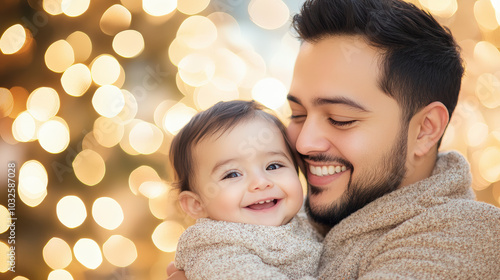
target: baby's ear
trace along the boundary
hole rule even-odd
[[[191,217],[195,219],[207,217],[207,214],[200,198],[196,193],[189,191],[184,191],[179,194],[179,200],[181,207],[183,210],[185,212]]]

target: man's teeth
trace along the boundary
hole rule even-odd
[[[334,165],[326,166],[314,166],[310,165],[309,167],[310,171],[313,175],[320,176],[324,176],[331,175],[342,172],[346,170],[346,166],[332,166]]]
[[[260,201],[253,204],[261,204],[268,203],[273,201],[273,199],[270,200]]]

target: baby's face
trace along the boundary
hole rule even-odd
[[[195,164],[194,169],[194,189],[200,196],[208,217],[212,219],[233,222],[278,226],[285,224],[299,211],[303,201],[303,191],[291,157],[286,147],[285,142],[278,128],[270,122],[259,118],[245,121],[221,135],[217,135],[205,138],[194,147],[193,154]]]

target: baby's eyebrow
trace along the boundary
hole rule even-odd
[[[225,159],[217,162],[212,169],[211,175],[212,174],[213,174],[219,169],[231,162],[237,160],[237,158],[228,158],[230,159]]]

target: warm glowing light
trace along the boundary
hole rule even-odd
[[[123,97],[124,95],[125,104],[123,108],[119,114],[113,120],[118,123],[123,125],[127,124],[133,119],[134,119],[138,111],[138,104],[136,99],[134,95],[128,91],[122,89]]]
[[[131,173],[129,177],[129,186],[131,191],[136,195],[138,194],[139,188],[144,182],[161,182],[161,180],[158,174],[153,168],[149,166],[144,165],[137,168],[133,171]]]
[[[484,123],[478,122],[469,128],[467,135],[468,143],[468,145],[474,147],[474,146],[478,146],[484,142],[488,136],[489,130],[488,126]]]
[[[115,200],[109,197],[101,197],[96,199],[93,205],[92,210],[92,215],[97,224],[104,228],[109,230],[113,230],[117,228],[122,222],[124,218],[123,210],[119,203]]]
[[[90,186],[93,186],[99,183],[103,178],[105,174],[106,170],[104,159],[96,152],[90,149],[84,149],[76,156],[72,164],[76,177],[83,183]]]
[[[181,12],[188,15],[193,15],[201,12],[209,5],[210,1],[211,0],[181,0],[183,1],[178,1],[177,5],[177,9]]]
[[[120,73],[120,65],[118,61],[113,56],[105,54],[98,57],[93,62],[91,67],[91,71],[92,77],[95,83],[99,85],[110,85],[114,83],[118,80]]]
[[[174,38],[170,44],[168,51],[169,58],[173,65],[178,66],[179,62],[185,57],[189,54],[190,54],[195,50],[193,49],[188,47],[188,46],[185,42],[180,40],[176,38]]]
[[[58,40],[50,45],[47,50],[45,54],[45,62],[47,67],[53,72],[60,73],[64,72],[67,68],[73,64],[75,60],[74,51],[71,45],[65,40]]]
[[[288,91],[281,81],[274,78],[265,78],[260,81],[253,87],[252,92],[252,96],[255,100],[272,109],[276,109],[280,107],[285,104]]]
[[[476,95],[482,104],[486,107],[490,109],[497,108],[500,104],[500,79],[496,76],[490,73],[483,73],[478,79],[476,85],[476,92],[475,90]]]
[[[500,180],[500,148],[496,146],[490,146],[483,151],[479,160],[479,171],[482,177],[489,182],[492,183],[496,182]]]
[[[448,18],[454,15],[458,8],[458,5],[457,0],[419,0],[422,6],[436,16],[442,17],[444,18]]]
[[[131,155],[139,155],[140,153],[135,150],[130,144],[130,140],[129,137],[131,129],[138,123],[143,121],[142,120],[136,119],[132,119],[128,124],[124,126],[125,129],[124,136],[120,142],[119,144],[121,149],[127,153]]]
[[[196,49],[206,48],[212,44],[217,38],[217,29],[213,22],[209,19],[203,16],[192,16],[185,19],[178,29],[176,38],[184,43],[191,48]]]
[[[77,241],[73,249],[75,257],[81,264],[90,269],[95,269],[100,266],[103,260],[100,248],[98,244],[94,240],[87,238],[82,238]]]
[[[68,147],[70,139],[69,127],[63,118],[55,117],[54,118],[42,124],[39,129],[37,135],[38,140],[43,149],[50,153],[56,154],[62,152]]]
[[[0,273],[4,273],[8,271],[10,267],[9,262],[9,257],[10,247],[6,244],[5,243],[0,241]]]
[[[118,144],[121,140],[124,134],[124,126],[121,124],[116,122],[112,119],[107,118],[103,117],[99,117],[94,123],[94,129],[93,131],[96,141],[103,146],[109,148],[114,146]]]
[[[491,5],[492,3],[494,10],[495,8],[496,18],[498,23],[500,26],[500,1],[498,0],[491,0]]]
[[[158,127],[153,124],[146,122],[142,121],[134,125],[130,132],[129,137],[130,145],[138,152],[142,154],[151,154],[157,151],[161,145],[163,141],[163,133]]]
[[[86,12],[89,6],[90,2],[90,0],[62,0],[61,6],[62,10],[63,13],[70,17],[76,17],[81,15]]]
[[[96,112],[105,117],[110,118],[117,116],[121,112],[125,105],[124,96],[122,92],[118,87],[111,85],[105,85],[98,88],[95,93],[92,99],[92,103],[94,108]]]
[[[62,10],[61,6],[62,0],[43,0],[43,9],[49,14],[53,15],[57,15],[62,13]]]
[[[220,101],[227,101],[231,100],[238,99],[239,95],[237,85],[230,80],[222,79],[214,79],[209,83],[200,87],[196,88],[195,93],[195,99],[197,107],[202,110],[208,109],[210,107]]]
[[[137,258],[137,250],[134,242],[127,238],[120,235],[112,235],[103,245],[103,253],[106,259],[112,264],[119,267],[124,267],[128,266],[134,262]]]
[[[75,61],[78,62],[83,62],[88,59],[92,51],[92,42],[90,38],[86,33],[79,31],[75,31],[66,38],[67,42],[72,46],[74,53]]]
[[[117,33],[126,29],[130,26],[132,17],[130,11],[122,5],[116,4],[108,8],[103,14],[100,20],[100,27],[103,33],[111,36],[117,34]]]
[[[6,207],[2,205],[0,205],[0,234],[1,234],[7,231],[9,228],[11,220],[11,216],[10,213]]]
[[[178,66],[179,70],[179,74],[183,81],[189,85],[197,87],[203,85],[207,83],[211,80],[214,75],[215,71],[215,64],[213,60],[208,56],[196,53],[194,53],[186,56],[180,61]]]
[[[157,248],[165,252],[174,252],[176,249],[178,240],[184,229],[180,224],[174,221],[166,221],[158,225],[152,234],[152,238],[153,242]]]
[[[283,1],[279,0],[252,0],[248,6],[248,10],[251,20],[257,25],[265,29],[276,29],[281,27],[285,25],[288,21],[290,16],[290,12],[287,6]]]
[[[245,76],[246,72],[246,63],[238,56],[229,50],[225,48],[218,48],[214,53],[213,58],[216,66],[216,70],[213,79],[222,78],[239,85]]]
[[[23,203],[30,207],[35,207],[42,203],[44,199],[47,195],[47,191],[46,190],[41,194],[37,197],[30,197],[31,194],[25,194],[24,188],[19,188],[18,190],[19,192],[18,193],[19,197]]]
[[[480,41],[475,45],[474,52],[474,58],[480,65],[484,67],[484,72],[491,71],[497,71],[498,67],[500,64],[500,52],[496,46],[491,43],[487,41]]]
[[[26,106],[27,100],[29,96],[29,93],[25,88],[17,86],[16,87],[12,87],[10,90],[12,94],[14,101],[14,106],[11,113],[9,115],[10,118],[15,118],[21,113],[26,110]]]
[[[498,28],[499,24],[496,19],[495,10],[493,9],[492,2],[489,0],[479,0],[474,3],[474,15],[477,22],[482,28],[492,31]]]
[[[28,278],[21,276],[17,276],[12,279],[13,280],[30,280]]]
[[[19,181],[18,190],[29,198],[34,199],[44,195],[47,190],[48,180],[48,176],[45,168],[39,161],[35,160],[29,160],[22,165],[19,172]]]
[[[255,83],[264,78],[266,71],[266,63],[262,57],[257,52],[253,51],[244,51],[237,54],[239,58],[243,60],[246,65],[246,71],[245,76],[241,82],[239,86],[246,88],[252,88],[255,84]]]
[[[61,78],[61,83],[63,88],[67,94],[77,97],[81,96],[88,90],[92,83],[91,73],[88,67],[83,64],[79,63],[73,65],[66,69]]]
[[[0,118],[2,118],[8,116],[12,111],[14,107],[14,98],[10,90],[9,89],[0,87]]]
[[[146,181],[141,184],[138,191],[146,197],[152,199],[160,196],[168,191],[169,187],[165,182],[151,181]]]
[[[47,243],[44,247],[42,252],[43,254],[43,258],[45,262],[50,268],[55,269],[63,269],[67,267],[71,263],[72,259],[72,254],[70,246],[61,238],[53,237]]]
[[[172,12],[176,9],[177,5],[177,0],[142,0],[143,10],[147,13],[153,16],[161,16],[166,15]]]
[[[178,103],[171,108],[165,115],[163,122],[163,128],[170,133],[175,135],[184,125],[188,123],[193,116],[197,113],[197,111],[181,103]]]
[[[36,140],[36,134],[37,124],[35,120],[28,111],[23,111],[25,112],[20,113],[14,121],[12,127],[12,133],[15,139],[20,142],[27,142],[31,141]]]
[[[66,196],[60,199],[56,207],[56,213],[58,218],[62,224],[69,228],[75,228],[81,225],[85,220],[87,216],[86,208],[84,203],[79,197],[70,195],[71,196]]]
[[[26,31],[21,24],[15,24],[7,29],[0,38],[0,51],[7,55],[16,53],[21,49],[26,42],[26,38],[27,36]]]
[[[139,55],[144,49],[144,39],[141,33],[137,31],[133,30],[126,30],[116,34],[113,40],[112,45],[115,52],[119,55],[126,58],[131,58]]]
[[[32,92],[28,98],[27,103],[27,109],[30,114],[36,119],[40,121],[46,121],[51,118],[55,116],[59,110],[60,106],[60,102],[58,93],[52,88],[48,87],[41,87],[36,89]]]
[[[74,279],[70,272],[67,271],[62,269],[58,269],[50,272],[47,279],[50,280],[72,280]]]

